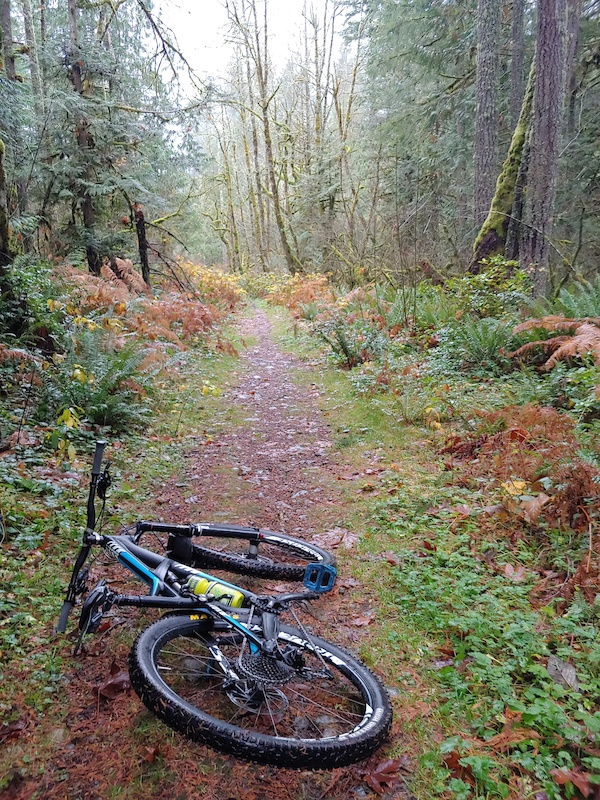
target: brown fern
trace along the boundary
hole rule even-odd
[[[568,358],[584,356],[588,354],[592,355],[596,364],[600,364],[600,327],[590,323],[585,322],[576,329],[574,336],[561,344],[543,366],[543,369],[550,370],[560,361]]]
[[[527,320],[513,328],[513,333],[516,334],[524,331],[540,329],[551,331],[562,331],[573,332],[584,323],[589,323],[593,325],[600,326],[600,318],[593,318],[589,317],[578,319],[567,318],[560,315],[551,315],[540,318]]]
[[[9,348],[6,344],[0,343],[0,362],[12,360],[13,361],[23,362],[28,361],[40,361],[34,355],[26,350],[18,348]]]
[[[523,359],[540,351],[546,355],[551,354],[540,368],[547,371],[552,369],[559,361],[576,357],[582,357],[588,354],[593,356],[595,363],[600,364],[600,319],[596,318],[569,319],[559,316],[549,316],[538,319],[529,320],[516,326],[513,330],[515,334],[528,330],[543,329],[549,331],[568,331],[569,335],[560,335],[545,339],[527,343],[516,350],[508,354],[509,358]]]
[[[132,261],[128,259],[121,259],[113,256],[109,263],[110,269],[117,279],[123,282],[130,291],[142,294],[148,294],[149,288],[146,284],[141,276],[134,268]],[[103,276],[106,274],[103,271]]]
[[[571,340],[571,336],[557,336],[545,340],[541,340],[530,342],[507,354],[509,358],[513,358],[524,361],[525,357],[535,356],[541,351],[546,358],[564,343]]]

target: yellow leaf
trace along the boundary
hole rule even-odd
[[[74,460],[76,456],[76,452],[75,447],[71,444],[69,444],[67,450],[68,457],[70,461]]]
[[[513,481],[508,481],[501,484],[502,488],[511,496],[516,496],[524,494],[527,486],[527,482],[522,480],[511,480]]]

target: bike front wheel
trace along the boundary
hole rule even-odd
[[[216,527],[205,530],[200,538],[199,543],[194,542],[192,546],[193,566],[227,570],[234,573],[260,578],[275,578],[285,580],[302,580],[307,565],[311,563],[334,565],[336,561],[331,554],[311,543],[282,533],[268,531],[228,533],[221,531]]]
[[[379,681],[362,663],[334,645],[283,625],[278,632],[278,647],[287,657],[278,660],[250,650],[246,637],[230,624],[217,622],[212,627],[191,617],[164,617],[141,633],[130,654],[130,674],[133,687],[146,706],[165,723],[188,738],[239,758],[284,767],[308,769],[327,769],[344,766],[366,758],[383,742],[389,730],[392,714],[387,693]]]

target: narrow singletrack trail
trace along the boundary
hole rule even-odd
[[[370,762],[328,772],[298,772],[237,761],[185,740],[154,719],[127,686],[126,663],[132,634],[127,630],[142,625],[137,614],[117,621],[111,629],[90,640],[85,652],[74,659],[68,655],[71,645],[63,641],[67,683],[59,688],[63,712],[54,719],[49,715],[14,746],[21,759],[36,759],[36,742],[43,743],[39,777],[18,779],[0,794],[0,800],[151,800],[342,800],[359,800],[373,795],[364,782],[366,773],[386,755],[375,753]],[[149,518],[177,521],[229,522],[267,527],[307,539],[343,524],[348,502],[338,478],[345,468],[332,445],[332,435],[318,402],[319,390],[310,380],[310,367],[282,351],[273,340],[270,322],[262,309],[240,320],[240,335],[254,343],[243,350],[223,399],[232,412],[212,423],[210,436],[184,436],[184,473],[157,480],[151,500],[139,511]],[[346,597],[342,589],[314,604],[314,625],[327,637],[356,652],[360,643],[360,630],[348,634]],[[397,788],[385,795],[389,798],[409,797],[408,793]],[[300,382],[293,379],[296,370],[306,373]],[[108,685],[111,690],[107,698],[101,689]]]
[[[177,499],[177,488],[182,489],[180,480],[168,481],[157,490],[158,505],[168,505],[168,514],[183,521],[192,517],[215,521],[222,520],[276,529],[295,535],[309,535],[317,530],[317,519],[324,525],[327,517],[334,522],[341,495],[332,479],[336,467],[330,458],[331,435],[317,404],[319,392],[314,384],[308,392],[293,381],[293,371],[310,369],[296,359],[280,350],[271,337],[269,319],[260,309],[251,317],[245,317],[241,323],[241,336],[257,342],[241,353],[237,385],[227,393],[225,399],[240,412],[241,424],[233,426],[224,423],[213,440],[189,450],[186,457],[190,495]]]

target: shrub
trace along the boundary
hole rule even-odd
[[[376,288],[375,295],[378,310],[384,319],[386,327],[390,330],[414,327],[425,330],[434,330],[446,324],[455,317],[460,308],[455,298],[441,287],[422,283],[417,288],[402,287],[392,292],[388,289]]]
[[[109,426],[117,430],[123,430],[143,424],[152,411],[145,402],[147,379],[139,370],[146,353],[137,343],[132,342],[118,349],[111,335],[101,327],[91,329],[85,328],[71,339],[70,346],[65,355],[55,356],[53,361],[42,374],[43,378],[42,396],[37,415],[50,415],[54,418],[66,408],[79,410],[82,416],[94,425]]]
[[[549,313],[561,314],[570,318],[593,317],[600,317],[600,275],[596,275],[593,281],[561,289],[556,299],[549,304]]]
[[[315,328],[318,336],[330,346],[334,354],[340,357],[345,368],[351,369],[363,363],[381,358],[386,351],[389,341],[386,336],[376,328],[362,321],[350,321],[339,318],[333,318]]]
[[[483,261],[484,269],[477,274],[468,274],[447,280],[445,288],[452,295],[461,310],[483,317],[499,317],[524,305],[530,285],[530,279],[524,271],[518,269],[517,262],[505,260],[502,256]]]
[[[246,293],[240,284],[238,277],[215,268],[211,268],[188,261],[181,261],[179,265],[184,272],[189,278],[199,296],[204,302],[213,304],[220,308],[231,310],[241,301]]]
[[[496,376],[511,371],[513,367],[507,355],[514,341],[511,325],[495,318],[479,318],[466,316],[442,329],[439,333],[440,341],[439,346],[430,352],[429,365],[434,372],[451,375],[457,367],[465,369],[475,374]]]
[[[54,299],[61,290],[60,284],[54,279],[51,265],[37,260],[27,255],[17,256],[11,266],[8,281],[10,288],[9,296],[0,299],[0,325],[3,332],[10,331],[18,336],[23,344],[38,346],[47,351],[51,351],[64,339],[64,330],[61,324],[61,315],[53,312],[48,306],[48,300]]]

